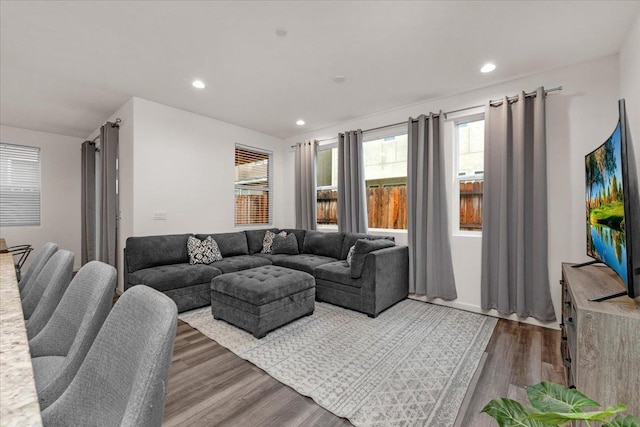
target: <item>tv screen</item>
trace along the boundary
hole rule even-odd
[[[640,248],[631,246],[640,239],[638,228],[640,210],[636,170],[624,105],[624,100],[620,100],[620,118],[611,136],[600,146],[585,156],[587,247],[587,255],[609,266],[622,278],[628,294],[632,297],[640,295],[640,281],[637,277],[639,266],[633,253],[640,252]]]

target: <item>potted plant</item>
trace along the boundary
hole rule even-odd
[[[532,407],[525,406],[516,401],[506,398],[493,399],[481,410],[496,419],[500,427],[538,427],[559,426],[574,421],[583,421],[590,427],[590,421],[597,422],[604,427],[640,427],[640,418],[630,415],[619,415],[620,412],[626,411],[627,407],[623,404],[619,404],[613,407],[609,406],[604,409],[592,411],[585,411],[584,408],[601,408],[600,404],[587,397],[576,389],[571,389],[559,384],[547,382],[542,382],[538,384],[526,387],[527,395]]]

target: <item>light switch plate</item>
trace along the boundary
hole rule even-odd
[[[161,220],[163,221],[167,219],[167,215],[166,211],[155,211],[153,215],[153,220]]]

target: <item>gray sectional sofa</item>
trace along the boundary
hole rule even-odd
[[[208,264],[190,265],[187,249],[187,239],[194,234],[134,237],[128,238],[124,252],[125,290],[132,286],[143,284],[163,292],[175,301],[180,312],[211,304],[211,280],[218,275],[268,265],[273,265],[306,272],[315,278],[316,300],[326,302],[368,314],[373,317],[408,296],[408,247],[396,246],[392,237],[386,237],[349,233],[330,233],[293,229],[268,229],[274,232],[284,231],[296,234],[299,255],[271,254],[261,254],[266,229],[225,233],[195,234],[201,240],[210,235],[218,245],[224,259]],[[350,248],[356,245],[350,267],[345,260]]]

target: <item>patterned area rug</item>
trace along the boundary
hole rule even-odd
[[[179,318],[239,356],[253,363],[273,377],[304,395],[313,398],[317,403],[338,416],[345,417],[358,426],[388,426],[397,425],[452,426],[469,385],[496,323],[495,318],[412,300],[405,300],[372,319],[365,315],[328,304],[316,302],[315,314],[298,320],[270,333],[260,340],[222,321],[214,320],[209,307],[182,313]]]

